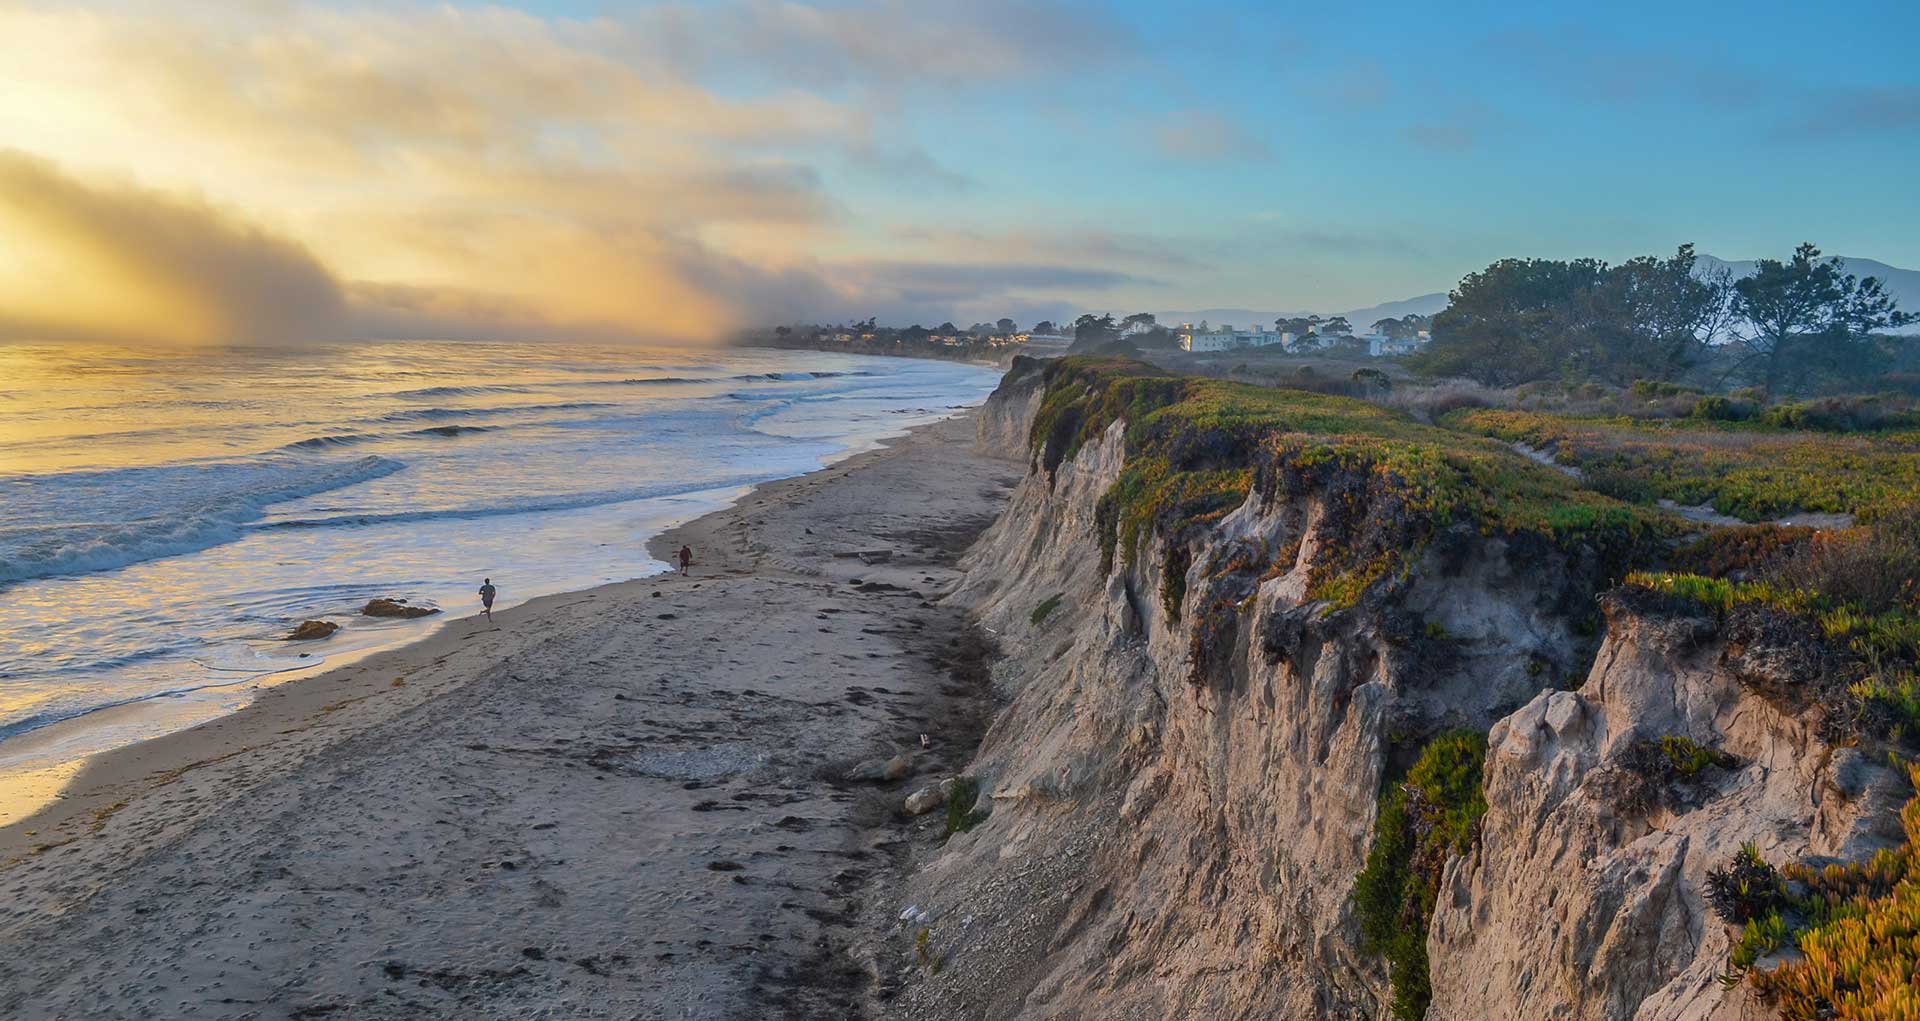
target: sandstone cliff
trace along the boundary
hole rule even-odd
[[[1076,411],[1067,425],[1044,420],[1061,385],[1029,367],[1012,374],[979,417],[981,444],[1031,464],[1008,509],[968,555],[959,601],[1006,652],[993,676],[1005,704],[969,768],[980,792],[978,809],[909,883],[915,957],[879,1011],[909,1017],[1264,1018],[1725,1018],[1769,1016],[1747,985],[1723,983],[1731,938],[1703,901],[1704,874],[1751,841],[1775,861],[1825,855],[1850,860],[1898,843],[1906,778],[1824,733],[1805,644],[1754,621],[1724,621],[1619,593],[1595,603],[1610,568],[1605,546],[1447,519],[1423,531],[1382,463],[1335,455],[1266,456],[1238,501],[1178,523],[1161,507],[1130,550],[1113,494],[1128,487],[1129,421]],[[1402,778],[1443,734],[1485,741],[1484,807],[1456,845],[1426,839],[1436,824],[1411,828],[1415,860],[1398,862],[1407,918],[1363,919],[1354,890],[1362,870],[1383,871],[1381,808],[1396,789],[1410,818],[1441,819]],[[1659,750],[1685,748],[1709,764],[1676,776]],[[1406,875],[1434,876],[1439,897],[1420,900]]]

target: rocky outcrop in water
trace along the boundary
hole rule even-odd
[[[361,613],[366,616],[390,618],[412,619],[436,614],[441,612],[436,608],[408,604],[406,600],[398,599],[377,598],[371,600],[362,608]]]
[[[329,637],[339,629],[339,625],[333,622],[324,620],[307,620],[294,627],[284,640],[291,641],[303,641],[323,639]]]

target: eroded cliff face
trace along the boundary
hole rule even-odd
[[[973,762],[986,821],[953,837],[909,884],[924,942],[882,1011],[906,1017],[1389,1018],[1388,968],[1363,948],[1352,893],[1372,841],[1383,788],[1431,736],[1454,728],[1489,734],[1485,817],[1474,849],[1447,862],[1427,948],[1434,994],[1427,1018],[1680,1018],[1764,1016],[1743,989],[1721,985],[1729,937],[1700,896],[1704,873],[1748,840],[1781,857],[1851,856],[1898,838],[1899,783],[1890,770],[1822,740],[1817,710],[1792,690],[1804,670],[1787,638],[1612,601],[1599,628],[1590,599],[1593,566],[1577,554],[1455,530],[1431,542],[1390,598],[1336,608],[1308,596],[1316,552],[1350,534],[1351,494],[1328,490],[1258,495],[1176,547],[1159,535],[1103,564],[1099,503],[1125,466],[1123,423],[1116,422],[1052,471],[1034,463],[1005,513],[964,560],[968,579],[956,595],[1005,650],[994,679],[1006,703]],[[1041,381],[1031,377],[1004,385],[980,418],[981,443],[1025,459]],[[1647,742],[1682,735],[1738,762],[1683,779],[1644,776]]]
[[[1823,739],[1824,710],[1798,691],[1822,666],[1806,660],[1818,641],[1759,610],[1723,624],[1619,593],[1607,599],[1608,634],[1591,674],[1578,692],[1546,692],[1492,728],[1487,764],[1488,811],[1476,851],[1449,864],[1429,943],[1436,992],[1431,1017],[1740,1018],[1772,1016],[1744,985],[1729,989],[1717,979],[1728,970],[1729,928],[1704,908],[1706,870],[1724,865],[1745,842],[1753,842],[1769,860],[1862,859],[1903,842],[1898,816],[1906,781],[1886,764]],[[1646,743],[1677,736],[1730,755],[1734,761],[1691,778],[1644,776]]]

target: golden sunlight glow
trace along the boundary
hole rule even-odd
[[[1,91],[0,210],[8,250],[0,254],[0,332],[18,339],[88,338],[179,343],[272,341],[321,337],[571,333],[711,338],[740,322],[832,292],[793,252],[799,239],[814,239],[833,213],[810,170],[767,153],[829,139],[861,139],[865,116],[804,93],[729,99],[602,52],[605,29],[500,10],[420,7],[383,10],[295,4],[180,6],[163,2],[97,11],[0,4],[0,38],[8,39],[8,87]]]

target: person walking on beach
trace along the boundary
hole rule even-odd
[[[686,576],[689,572],[689,567],[692,561],[692,552],[689,546],[683,545],[678,553],[679,570],[681,575]]]
[[[490,623],[491,619],[491,608],[494,602],[496,594],[496,589],[489,578],[484,578],[482,586],[477,590],[483,605],[483,611]]]

